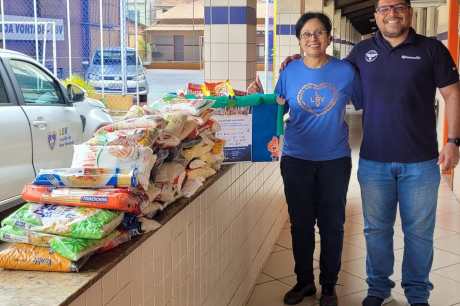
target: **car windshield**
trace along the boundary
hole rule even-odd
[[[121,65],[121,51],[105,50],[104,53],[104,65]],[[135,58],[135,52],[131,51],[128,51],[127,54],[126,61],[127,65],[136,65]],[[101,55],[100,51],[96,51],[96,52],[93,58],[93,64],[96,65],[101,65]],[[137,64],[141,65],[139,58]]]

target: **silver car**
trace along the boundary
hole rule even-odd
[[[103,90],[107,93],[114,94],[121,94],[123,85],[121,63],[121,48],[104,48],[103,51],[104,62],[101,61],[101,49],[96,50],[86,71],[85,80],[99,92]],[[126,61],[127,65],[126,69],[127,73],[127,84],[126,93],[130,95],[136,95],[138,90],[140,102],[147,102],[148,86],[144,68],[140,57],[137,57],[137,66],[136,63],[136,54],[134,48],[126,48],[127,52]]]
[[[85,92],[77,86],[71,85],[67,88],[44,67],[33,59],[21,53],[0,49],[0,189],[0,211],[20,202],[20,193],[24,185],[31,182],[40,169],[70,167],[73,154],[73,145],[78,144],[88,139],[101,126],[112,123],[112,119],[101,102],[86,98]]]

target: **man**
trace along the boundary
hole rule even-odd
[[[404,251],[402,269],[402,286],[410,306],[428,306],[429,293],[433,286],[429,279],[433,256],[433,233],[435,224],[438,188],[440,181],[439,166],[444,170],[452,170],[459,161],[460,129],[460,95],[458,71],[448,51],[441,42],[415,33],[411,26],[412,10],[409,0],[377,0],[375,6],[375,19],[379,30],[373,37],[356,44],[347,59],[358,69],[361,76],[363,93],[363,139],[361,147],[358,179],[361,187],[367,251],[366,268],[367,272],[368,294],[363,301],[362,306],[381,306],[389,300],[394,283],[389,278],[393,273],[394,258],[393,247],[393,232],[398,202],[404,238]],[[445,101],[449,132],[449,141],[438,155],[435,110],[434,104],[437,87]]]
[[[389,297],[394,284],[389,278],[393,273],[394,258],[393,247],[393,230],[398,202],[404,238],[404,251],[402,269],[402,286],[409,303],[413,306],[428,305],[429,292],[434,287],[429,280],[433,257],[433,234],[436,216],[437,195],[440,179],[438,163],[443,170],[453,169],[459,160],[460,128],[460,96],[458,71],[448,51],[441,42],[417,34],[410,28],[412,13],[409,0],[378,0],[376,4],[375,19],[379,30],[375,36],[356,45],[347,59],[356,66],[361,75],[363,92],[363,136],[358,174],[362,196],[367,252],[366,264],[368,289],[368,295],[363,302],[363,306],[380,306]],[[436,86],[446,102],[446,110],[449,129],[449,141],[438,155],[435,110],[434,106]]]

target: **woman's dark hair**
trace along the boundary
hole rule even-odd
[[[323,25],[329,36],[330,34],[332,29],[332,25],[329,17],[326,15],[322,13],[316,12],[309,12],[302,15],[297,22],[295,27],[296,31],[296,35],[297,39],[301,39],[300,38],[301,31],[303,27],[309,20],[314,19],[318,19]]]

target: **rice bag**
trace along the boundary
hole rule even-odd
[[[98,249],[105,248],[110,244],[112,240],[121,235],[121,231],[115,230],[106,237],[101,239],[82,239],[67,237],[59,236],[55,236],[49,241],[50,247],[53,251],[70,260],[76,261],[85,256],[92,254],[98,250]]]
[[[200,155],[200,159],[204,161],[207,165],[215,170],[219,170],[223,162],[225,157],[223,152],[222,152],[218,154],[213,154],[212,151],[206,153],[201,156]]]
[[[172,148],[177,146],[180,144],[181,140],[180,138],[174,135],[169,133],[163,132],[163,134],[162,132],[157,140],[157,142],[161,149],[162,148]]]
[[[22,243],[31,244],[36,246],[49,247],[49,242],[55,235],[37,232],[25,230],[25,229],[10,225],[6,225],[0,228],[0,240],[7,242],[16,243]]]
[[[194,159],[188,164],[188,168],[191,169],[195,169],[203,167],[207,165],[203,160],[196,158],[197,159]]]
[[[147,147],[151,147],[155,142],[159,134],[158,129],[137,128],[139,129],[122,130],[112,131],[114,132],[101,131],[95,134],[93,138],[89,139],[85,144],[100,146],[113,145],[134,146],[139,145]]]
[[[206,138],[202,138],[202,141],[196,145],[191,148],[183,150],[182,154],[186,160],[190,161],[194,159],[194,158],[198,158],[206,153],[211,151],[214,145],[214,144],[210,139]]]
[[[92,168],[106,168],[119,169],[125,171],[131,171],[137,169],[138,173],[139,182],[143,189],[147,191],[149,182],[150,172],[155,162],[156,157],[153,153],[152,149],[146,147],[136,146],[124,146],[120,145],[106,146],[92,146],[84,144],[74,146],[74,152],[72,164],[71,168],[83,168],[87,167]]]
[[[132,118],[126,119],[119,121],[113,123],[102,127],[95,133],[98,133],[103,131],[112,132],[118,130],[122,130],[142,128],[154,129],[159,128],[163,128],[165,124],[165,121],[162,116],[158,115],[147,115],[142,117],[136,118]]]
[[[62,168],[58,169],[40,170],[37,176],[33,182],[34,185],[38,185],[60,187],[90,188],[133,187],[138,187],[139,183],[138,173],[137,169],[125,170],[120,170],[105,168]]]
[[[155,215],[158,211],[162,209],[162,207],[161,203],[157,202],[151,202],[145,207],[143,209],[140,215],[142,216],[146,216],[150,217]]]
[[[145,218],[140,218],[142,229],[143,232],[150,232],[155,230],[161,227],[161,224],[153,220]]]
[[[182,97],[175,97],[170,99],[164,99],[160,101],[157,101],[149,105],[149,109],[153,112],[158,111],[162,113],[166,113],[178,111],[184,112],[188,115],[199,116],[203,112],[208,109],[214,104],[214,100],[202,99],[186,99]]]
[[[157,173],[155,180],[156,183],[169,183],[178,187],[179,190],[185,178],[185,167],[181,164],[177,162],[167,162],[169,163],[164,163]]]
[[[107,189],[97,189],[57,188],[47,186],[25,185],[22,194],[22,198],[27,201],[45,204],[50,204],[72,206],[78,206],[117,210],[134,213],[139,213],[142,205],[144,201],[148,201],[147,197],[144,193],[131,191],[125,188]]]
[[[167,120],[167,124],[163,131],[178,138],[180,137],[185,124],[187,119],[187,115],[183,112],[171,112],[173,113],[169,113],[165,114],[165,119]]]
[[[129,231],[117,230],[114,233],[114,235],[110,235],[104,239],[104,245],[97,249],[95,253],[101,253],[106,252],[113,249],[119,245],[120,245],[130,240],[131,240],[132,236]]]
[[[1,222],[2,226],[10,225],[29,230],[77,238],[96,239],[100,239],[106,236],[116,228],[121,222],[123,218],[123,213],[103,209],[65,206],[31,203],[26,203],[6,218]]]
[[[87,261],[88,257],[83,258],[77,262],[72,261],[45,247],[34,246],[29,244],[12,244],[0,252],[0,268],[15,270],[45,271],[50,272],[78,272],[85,262]]]

